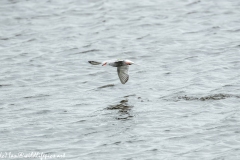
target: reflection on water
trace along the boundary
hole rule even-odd
[[[122,100],[117,104],[113,105],[111,105],[105,109],[110,110],[118,110],[118,117],[116,117],[116,119],[121,120],[128,120],[132,118],[133,116],[131,109],[134,107],[128,104],[128,99],[124,99]]]

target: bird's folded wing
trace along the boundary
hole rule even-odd
[[[89,63],[93,65],[98,65],[102,63],[100,62],[92,61],[88,61]]]
[[[128,70],[129,66],[127,65],[125,66],[123,66],[117,67],[117,70],[119,78],[122,84],[125,84],[128,80],[129,79]]]

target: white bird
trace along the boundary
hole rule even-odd
[[[122,84],[124,84],[128,81],[129,77],[128,72],[129,65],[131,65],[135,63],[129,60],[115,60],[113,61],[105,61],[101,63],[102,62],[91,61],[87,61],[91,64],[94,65],[98,65],[102,64],[102,66],[111,65],[109,66],[117,67],[117,70],[119,78]]]

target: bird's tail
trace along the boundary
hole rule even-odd
[[[89,63],[93,65],[98,65],[102,63],[100,62],[92,61],[88,61]]]

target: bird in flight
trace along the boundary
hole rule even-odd
[[[98,65],[102,64],[102,66],[104,66],[109,65],[113,67],[117,67],[117,72],[120,80],[122,84],[124,84],[128,81],[129,77],[128,72],[129,65],[131,65],[135,63],[129,60],[115,60],[113,61],[105,61],[101,63],[102,62],[92,61],[87,61],[91,64],[94,65]]]

